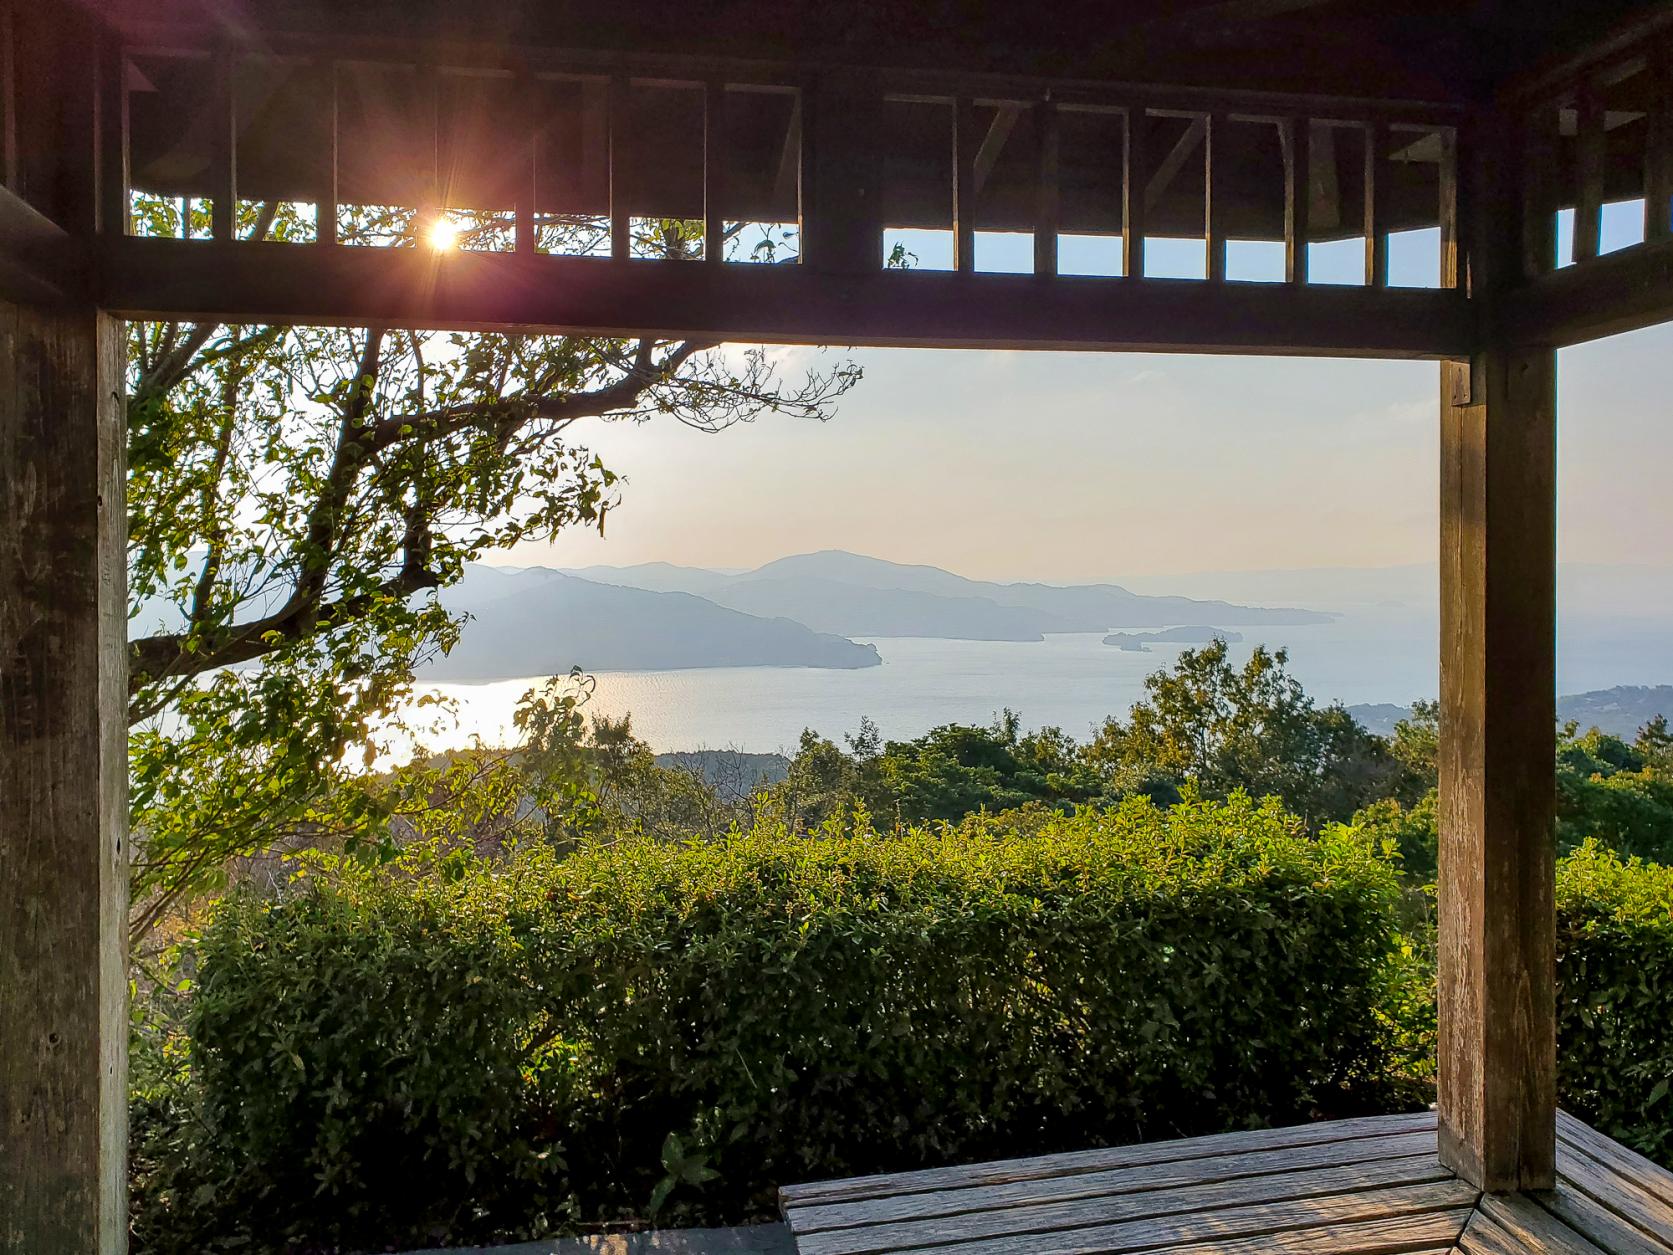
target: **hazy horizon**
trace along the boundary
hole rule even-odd
[[[664,418],[644,424],[596,423],[575,435],[625,479],[603,535],[579,529],[493,557],[497,565],[575,567],[664,562],[715,569],[748,569],[789,554],[837,548],[897,562],[941,567],[978,580],[1117,583],[1234,574],[1433,566],[1438,550],[1438,369],[1423,362],[915,350],[829,351],[822,360],[851,355],[867,375],[827,424],[771,416],[712,435]],[[1563,351],[1559,360],[1559,558],[1562,563],[1664,569],[1673,528],[1673,494],[1666,490],[1673,434],[1665,398],[1673,395],[1673,328],[1658,328]],[[787,378],[820,357],[820,350],[776,350]]]

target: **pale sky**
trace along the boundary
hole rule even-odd
[[[663,418],[642,425],[596,423],[579,436],[627,481],[604,537],[575,530],[549,546],[526,546],[498,561],[561,566],[662,562],[739,569],[811,549],[842,548],[891,560],[936,565],[976,578],[1062,581],[1180,573],[1434,562],[1437,548],[1438,366],[1429,363],[1121,354],[868,350],[851,353],[778,350],[785,374],[852,355],[866,375],[828,424],[772,416],[716,434],[700,433]],[[1559,548],[1562,561],[1665,565],[1673,527],[1673,326],[1566,350],[1559,361]],[[1422,282],[1435,245],[1416,234],[1391,250],[1393,276]],[[1151,240],[1163,267],[1200,268],[1201,259]],[[1605,246],[1626,242],[1633,214],[1614,213],[1606,223]],[[945,263],[931,239],[913,242],[926,265]],[[1336,263],[1316,258],[1315,278]]]
[[[587,428],[586,440],[627,482],[604,535],[571,531],[552,546],[526,546],[503,560],[564,566],[661,560],[696,566],[745,567],[808,549],[844,548],[898,561],[930,563],[976,578],[1087,579],[1212,570],[1433,562],[1437,546],[1438,368],[1432,363],[1178,356],[886,350],[857,352],[866,376],[827,424],[771,416],[711,436],[667,420]],[[1673,529],[1673,329],[1660,328],[1565,351],[1559,362],[1560,553],[1564,561],[1665,563]],[[811,351],[785,350],[784,370],[792,373]]]

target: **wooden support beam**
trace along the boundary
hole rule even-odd
[[[1147,178],[1144,187],[1144,205],[1147,210],[1154,209],[1184,165],[1204,143],[1207,132],[1208,116],[1199,116],[1192,119],[1184,132]]]
[[[1527,120],[1524,140],[1526,147],[1522,164],[1524,191],[1521,223],[1523,244],[1522,276],[1531,278],[1548,272],[1556,267],[1556,227],[1557,197],[1554,185],[1557,160],[1559,113],[1553,106],[1534,107]]]
[[[1648,77],[1650,104],[1647,116],[1645,163],[1645,241],[1663,241],[1673,234],[1670,205],[1673,205],[1673,51],[1658,44],[1649,54],[1645,72]]]
[[[1308,239],[1310,232],[1309,218],[1311,206],[1310,178],[1311,124],[1306,117],[1290,117],[1280,124],[1281,145],[1285,169],[1285,280],[1291,285],[1304,285],[1308,278]]]
[[[515,118],[506,120],[517,127],[520,141],[516,159],[521,168],[516,183],[514,210],[514,248],[518,253],[531,254],[536,251],[535,202],[538,183],[539,138],[545,129],[544,98],[537,90],[533,78],[525,73],[516,78],[513,89],[513,98],[517,103]]]
[[[1470,359],[1444,363],[1441,373],[1441,708],[1439,753],[1438,1146],[1442,1162],[1485,1191],[1549,1189],[1555,1182],[1555,679],[1556,357],[1551,349],[1514,349],[1504,342],[1503,313],[1517,302],[1521,244],[1520,126],[1508,119],[1489,116],[1471,138],[1463,182],[1472,303],[1482,321],[1482,341]]]
[[[974,190],[978,196],[982,193],[1003,149],[1024,109],[1022,105],[1014,103],[1003,103],[996,108],[995,115],[989,124],[977,149],[974,160]]]
[[[1577,140],[1579,189],[1574,219],[1573,258],[1576,263],[1588,261],[1598,256],[1601,242],[1601,209],[1605,191],[1606,163],[1605,134],[1605,115],[1602,103],[1594,91],[1583,86],[1577,98]]]
[[[801,182],[801,259],[804,265],[827,273],[846,274],[874,272],[882,266],[882,211],[877,149],[873,139],[880,123],[881,95],[867,76],[829,72],[802,91]]]
[[[799,200],[800,187],[802,130],[803,126],[802,94],[799,90],[795,96],[781,148],[774,183],[772,198],[773,204],[781,204],[793,198]]]
[[[1033,111],[1037,152],[1037,193],[1034,238],[1034,274],[1045,277],[1055,277],[1058,267],[1058,238],[1060,223],[1060,122],[1057,106],[1048,100],[1035,105]]]
[[[1123,275],[1130,279],[1143,278],[1149,160],[1148,146],[1150,126],[1148,115],[1142,107],[1134,106],[1125,112],[1125,130],[1123,188]]]
[[[1128,284],[1109,278],[1063,277],[1043,283],[1030,275],[884,271],[879,264],[878,235],[868,229],[847,236],[850,248],[866,248],[863,268],[841,271],[827,246],[844,242],[828,235],[808,240],[823,259],[817,265],[712,267],[669,262],[617,267],[595,258],[376,248],[301,249],[284,245],[125,238],[102,255],[102,305],[125,317],[205,318],[226,322],[290,322],[693,338],[755,342],[937,347],[1166,350],[1437,358],[1466,355],[1476,342],[1471,310],[1457,292],[1229,284],[1157,279]],[[814,226],[828,227],[830,218],[815,214]]]
[[[1457,132],[1449,128],[1441,133],[1442,152],[1439,171],[1439,233],[1440,237],[1439,284],[1442,289],[1463,291],[1467,284],[1466,261],[1463,251],[1460,215],[1463,207],[1460,192]]]
[[[1525,285],[1499,314],[1498,328],[1506,343],[1526,347],[1565,347],[1617,334],[1642,329],[1673,320],[1673,239],[1615,251],[1586,264],[1552,271]]]
[[[126,649],[124,463],[123,346],[119,325],[88,307],[0,306],[0,734],[0,796],[6,807],[0,849],[0,1106],[0,1252],[65,1252],[114,1255],[126,1249],[127,1019]]]
[[[703,165],[704,225],[704,262],[719,264],[725,261],[725,218],[724,214],[726,146],[724,118],[725,86],[723,82],[711,80],[704,84],[704,142]]]
[[[1390,179],[1388,166],[1389,136],[1387,123],[1376,121],[1365,127],[1364,199],[1365,285],[1374,288],[1385,288],[1388,283],[1388,248],[1387,233],[1389,190]]]
[[[339,169],[340,94],[338,69],[334,61],[321,62],[326,78],[329,97],[327,112],[329,131],[327,142],[325,184],[319,191],[316,212],[316,241],[321,245],[330,246],[338,243],[339,193],[338,189]]]
[[[627,135],[630,95],[629,79],[617,74],[609,80],[606,112],[608,135],[608,173],[610,254],[614,261],[626,261],[631,255],[631,236],[629,212],[626,200],[627,184],[627,166],[630,159]]]
[[[954,174],[953,199],[954,270],[965,273],[973,272],[975,268],[975,245],[977,186],[976,167],[978,156],[978,126],[973,103],[966,97],[955,101],[952,152]]]
[[[237,112],[234,86],[236,67],[230,48],[221,48],[215,53],[212,71],[212,98],[209,103],[211,180],[211,234],[214,239],[224,241],[235,238],[237,217],[236,139],[237,135]]]
[[[1225,113],[1214,113],[1207,118],[1204,139],[1206,204],[1205,208],[1206,278],[1212,282],[1223,282],[1226,276],[1227,246],[1225,227],[1229,197],[1229,170],[1225,152],[1228,121]]]
[[[1494,350],[1470,362],[1446,363],[1442,371],[1440,864],[1438,913],[1440,933],[1439,1148],[1443,1163],[1487,1191],[1550,1189],[1554,1183],[1555,1059],[1555,352]]]

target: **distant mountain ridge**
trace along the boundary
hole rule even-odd
[[[782,558],[738,575],[660,563],[620,568],[595,566],[567,572],[582,578],[625,586],[689,592],[752,615],[787,617],[818,631],[845,636],[1037,641],[1049,633],[1092,632],[1213,622],[1239,626],[1289,626],[1330,621],[1332,615],[1302,608],[1241,606],[1221,601],[1135,593],[1115,584],[1063,585],[977,581],[931,566],[900,564],[836,549]]]
[[[1643,726],[1659,715],[1673,720],[1673,685],[1654,686],[1622,686],[1559,697],[1557,701],[1557,718],[1560,723],[1575,722],[1583,731],[1595,726],[1605,733],[1631,740]],[[1392,703],[1349,705],[1348,712],[1370,731],[1382,735],[1391,735],[1397,722],[1411,717],[1409,708]]]
[[[471,615],[452,651],[425,666],[425,680],[475,682],[564,673],[576,665],[588,671],[684,669],[729,666],[799,666],[849,669],[881,665],[876,647],[810,629],[789,619],[752,616],[683,592],[661,592],[596,583],[540,567],[509,573],[472,565],[461,582],[440,595],[444,607]]]

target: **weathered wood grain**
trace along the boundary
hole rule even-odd
[[[1549,350],[1512,351],[1490,341],[1470,360],[1443,364],[1441,375],[1441,681],[1439,758],[1440,830],[1438,897],[1438,1105],[1440,1157],[1464,1177],[1490,1192],[1552,1187],[1555,1179],[1555,695],[1556,355]],[[1470,146],[1475,158],[1461,173],[1471,295],[1491,335],[1522,264],[1520,137],[1512,126],[1484,124]]]
[[[1174,1219],[1252,1205],[1314,1198],[1321,1208],[1331,1203],[1330,1196],[1354,1196],[1369,1199],[1381,1191],[1452,1181],[1451,1173],[1440,1167],[1432,1152],[1423,1157],[1294,1173],[1251,1177],[1209,1184],[1143,1192],[1113,1193],[1033,1205],[1009,1206],[995,1202],[979,1210],[953,1213],[920,1220],[887,1222],[882,1215],[868,1219],[865,1204],[849,1204],[848,1226],[810,1233],[796,1212],[791,1217],[800,1255],[863,1255],[1015,1234],[1050,1234],[1152,1218]],[[1471,1189],[1458,1196],[1449,1191],[1447,1200],[1474,1195]],[[881,1212],[890,1199],[874,1205]]]
[[[127,979],[126,721],[122,347],[118,325],[93,311],[0,304],[0,796],[6,804],[0,858],[0,1253],[115,1253],[125,1247]]]
[[[1245,1232],[1238,1224],[1182,1242],[1172,1238],[1170,1230],[1159,1226],[1148,1234],[1126,1231],[1120,1226],[1048,1236],[1030,1235],[936,1247],[938,1255],[1084,1255],[1163,1249],[1171,1255],[1390,1255],[1451,1246],[1456,1242],[1472,1212],[1467,1205],[1440,1210],[1424,1210],[1401,1214],[1380,1213],[1368,1219],[1354,1220],[1343,1217],[1306,1227],[1290,1227],[1276,1210]],[[1259,1228],[1260,1223],[1275,1223],[1277,1227]]]
[[[1673,1173],[1627,1147],[1598,1132],[1567,1112],[1559,1111],[1557,1122],[1558,1135],[1562,1143],[1584,1152],[1607,1166],[1610,1171],[1632,1182],[1640,1188],[1673,1206]],[[1560,1154],[1559,1166],[1564,1162]]]
[[[1015,1181],[1146,1164],[1158,1164],[1240,1152],[1303,1146],[1433,1130],[1436,1114],[1427,1111],[1403,1115],[1371,1117],[1145,1143],[1126,1146],[890,1174],[881,1174],[784,1186],[780,1191],[780,1202],[785,1207]]]
[[[1527,1196],[1560,1221],[1612,1255],[1668,1255],[1669,1246],[1652,1238],[1627,1221],[1583,1193],[1561,1176],[1565,1169],[1565,1157],[1559,1148],[1559,1180],[1554,1190],[1537,1192]]]
[[[1317,1168],[1368,1169],[1384,1163],[1399,1165],[1402,1171],[1426,1166],[1444,1174],[1435,1155],[1433,1130],[1422,1130],[1386,1138],[1368,1138],[1084,1172],[1057,1175],[796,1207],[792,1214],[797,1232],[810,1232],[853,1224],[922,1219],[981,1209],[992,1209],[1089,1197],[1163,1191],[1252,1177],[1302,1176]],[[1287,1181],[1276,1178],[1264,1187],[1278,1197]]]
[[[1565,1146],[1559,1158],[1559,1169],[1565,1182],[1604,1208],[1665,1244],[1673,1246],[1673,1204],[1643,1189],[1627,1176],[1613,1170],[1584,1152]]]
[[[1594,1243],[1522,1194],[1500,1195],[1483,1195],[1478,1205],[1478,1212],[1505,1233],[1522,1255],[1606,1255]]]

